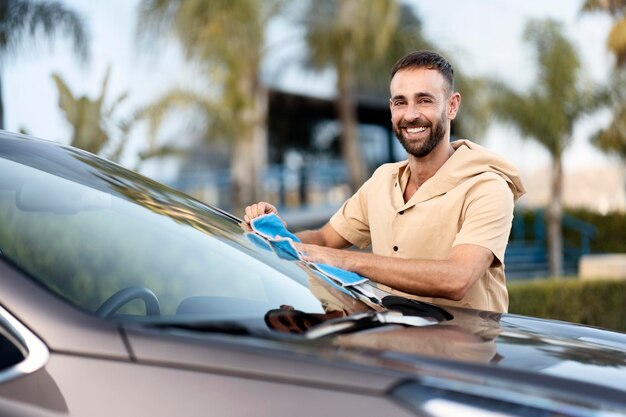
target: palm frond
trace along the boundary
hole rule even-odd
[[[455,69],[456,86],[456,90],[461,93],[462,99],[461,110],[453,122],[454,132],[457,137],[468,138],[474,141],[480,142],[482,137],[488,128],[492,121],[492,111],[488,85],[489,83],[487,79],[479,77],[470,77]]]
[[[169,91],[150,104],[144,107],[137,112],[137,120],[147,120],[149,124],[149,136],[150,149],[156,149],[156,139],[159,131],[166,118],[171,112],[182,111],[187,111],[191,109],[200,109],[199,113],[204,120],[205,127],[210,124],[208,118],[212,115],[219,114],[220,105],[207,96],[193,91],[183,90],[178,89]]]
[[[146,42],[160,39],[164,36],[172,32],[172,23],[177,10],[181,2],[174,0],[142,0],[137,7],[137,15],[136,36],[140,42]]]
[[[626,11],[626,0],[585,0],[581,8],[581,12],[596,12],[601,11],[608,12],[614,16],[618,16]]]
[[[53,73],[51,77],[52,77],[55,84],[57,88],[59,95],[59,106],[64,113],[66,117],[70,123],[74,123],[78,118],[78,105],[77,107],[78,100],[73,94],[61,76],[57,73]]]
[[[60,2],[54,1],[12,0],[3,2],[4,13],[0,13],[0,54],[14,54],[18,51],[20,46],[27,38],[34,39],[42,38],[53,40],[59,34],[71,39],[75,52],[83,61],[87,61],[89,57],[89,48],[90,36],[86,28],[83,17],[78,13],[68,8]]]
[[[590,142],[599,149],[608,154],[615,154],[626,161],[626,106],[616,109],[616,110],[610,123],[606,128],[600,130],[593,135]]]
[[[615,23],[610,32],[607,39],[607,48],[615,55],[616,59],[616,63],[617,67],[622,67],[626,66],[626,17],[625,17]]]

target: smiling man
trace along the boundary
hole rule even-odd
[[[514,202],[525,192],[517,170],[502,158],[467,140],[450,141],[451,122],[456,116],[461,103],[461,95],[454,91],[453,68],[444,57],[432,51],[417,51],[402,57],[391,70],[390,107],[393,130],[408,154],[408,160],[382,165],[321,229],[297,233],[303,243],[299,247],[312,262],[329,264],[359,273],[389,292],[424,301],[502,312],[508,309],[508,298],[504,273],[504,254],[512,223]],[[262,202],[246,207],[245,222],[264,214],[278,212],[270,204]],[[360,248],[372,247],[372,253],[343,250],[351,244]]]

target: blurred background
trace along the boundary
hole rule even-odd
[[[582,275],[612,277],[626,275],[626,213],[626,0],[484,1],[441,0],[99,0],[0,0],[0,128],[84,148],[239,215],[244,206],[260,199],[277,204],[293,229],[318,226],[381,164],[406,158],[391,131],[388,103],[389,68],[403,54],[416,49],[436,49],[452,62],[463,99],[458,119],[453,123],[453,137],[472,139],[508,159],[520,168],[529,193],[519,201],[506,261],[508,279]]]

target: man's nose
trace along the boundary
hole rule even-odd
[[[413,103],[412,105],[410,102],[407,106],[406,112],[404,116],[405,119],[410,121],[414,120],[419,119],[419,118],[421,114],[419,110],[417,105]]]

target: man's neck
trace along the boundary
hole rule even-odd
[[[445,138],[433,149],[433,151],[424,157],[420,158],[410,155],[408,159],[409,161],[410,176],[409,181],[416,190],[439,170],[450,157],[454,153],[454,149],[450,143],[449,139]]]

